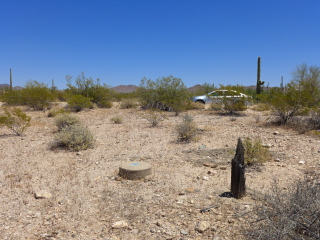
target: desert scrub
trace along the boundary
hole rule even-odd
[[[131,99],[125,99],[121,101],[120,108],[123,109],[127,109],[136,108],[138,105],[136,102]]]
[[[55,117],[55,123],[59,130],[59,131],[64,128],[67,127],[74,125],[80,125],[81,123],[80,118],[77,116],[73,114],[65,113],[61,114],[60,114]]]
[[[85,97],[81,95],[73,95],[68,101],[68,105],[70,109],[75,111],[78,112],[86,108],[92,108],[92,103],[89,98]]]
[[[285,190],[279,186],[279,181],[275,181],[270,192],[261,197],[261,203],[257,202],[253,207],[252,211],[248,212],[245,217],[249,224],[244,229],[243,234],[249,239],[273,240],[280,239],[319,239],[320,233],[320,223],[319,219],[320,205],[320,191],[319,176],[316,175],[309,179],[308,175],[305,179],[296,181],[293,184],[286,186]]]
[[[144,115],[142,117],[146,119],[150,122],[152,127],[154,127],[158,125],[158,124],[168,118],[166,116],[162,111],[155,110],[157,109],[153,109],[151,110],[146,110]]]
[[[67,112],[63,109],[61,109],[53,108],[49,110],[47,116],[50,117],[55,117],[60,114],[66,113],[70,113],[68,112]]]
[[[205,109],[205,104],[204,104],[197,102],[196,103],[192,101],[188,101],[186,105],[186,110],[198,110]]]
[[[111,118],[111,121],[116,124],[120,124],[123,123],[123,117],[119,116],[115,116]]]
[[[81,125],[72,125],[70,126],[62,128],[55,136],[55,141],[52,146],[52,148],[57,148],[59,147],[67,149],[72,151],[76,151],[85,150],[89,148],[92,148],[94,144],[94,139],[92,134],[89,130],[89,129]]]
[[[186,114],[182,116],[182,122],[178,124],[177,123],[176,129],[178,137],[178,141],[185,142],[189,142],[196,139],[198,133],[198,129],[196,125],[193,121],[193,119],[190,115]]]
[[[23,131],[28,127],[30,126],[30,123],[31,117],[29,116],[20,109],[18,108],[14,108],[10,109],[6,107],[4,109],[4,114],[0,114],[0,126],[5,126],[13,131],[16,135],[21,136]]]
[[[268,104],[264,103],[258,103],[256,104],[251,108],[255,111],[266,111],[271,110],[271,108]]]
[[[210,109],[213,110],[218,111],[222,110],[222,106],[221,102],[215,102],[215,101],[210,104]]]
[[[262,144],[260,139],[257,139],[253,140],[249,138],[246,138],[243,143],[245,150],[245,165],[252,165],[258,163],[263,163],[271,159],[271,155],[268,149],[269,148],[264,147]]]

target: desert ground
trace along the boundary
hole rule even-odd
[[[248,224],[242,214],[251,211],[259,195],[270,191],[273,183],[276,179],[283,190],[305,176],[306,171],[319,167],[320,145],[319,137],[308,134],[301,134],[289,128],[267,124],[269,113],[247,110],[236,117],[220,115],[208,109],[188,111],[199,128],[199,138],[196,142],[184,143],[178,142],[175,128],[184,113],[178,116],[173,113],[166,113],[168,118],[154,128],[143,116],[144,112],[140,109],[121,109],[115,104],[113,108],[87,110],[76,113],[95,136],[94,148],[78,152],[59,149],[51,150],[50,146],[57,131],[53,118],[47,117],[47,112],[25,110],[32,117],[31,124],[22,137],[15,135],[6,127],[0,128],[0,199],[1,203],[0,218],[0,239],[173,239],[243,239],[240,229]],[[230,192],[231,172],[230,162],[234,155],[237,142],[239,137],[243,139],[247,137],[254,139],[259,138],[268,148],[272,154],[271,160],[263,165],[247,169],[246,174],[247,195],[242,199],[228,198],[224,193]],[[152,174],[144,179],[134,181],[118,178],[119,166],[128,161],[143,161],[152,164]],[[123,124],[115,124],[110,119],[115,116],[123,116]],[[200,212],[205,207],[211,207],[210,211]]]

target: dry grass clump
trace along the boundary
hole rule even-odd
[[[152,127],[154,127],[158,125],[158,124],[168,118],[166,116],[162,111],[155,110],[157,109],[153,109],[151,110],[146,110],[145,114],[142,117],[146,119],[150,122]]]
[[[115,116],[111,118],[111,121],[116,124],[120,124],[123,123],[123,117],[119,116]]]
[[[120,106],[121,109],[128,109],[135,108],[139,105],[132,99],[125,99],[121,101]]]
[[[320,239],[320,192],[319,175],[311,180],[308,178],[297,182],[291,186],[289,186],[287,190],[280,190],[279,183],[275,181],[271,192],[263,197],[261,203],[256,205],[252,212],[248,216],[250,226],[244,228],[244,234],[250,239],[300,239]]]
[[[176,130],[178,135],[178,140],[184,142],[190,142],[188,141],[196,140],[196,137],[198,133],[198,129],[196,125],[193,121],[193,118],[189,115],[187,114],[182,116],[182,122],[180,123],[176,126]]]
[[[251,165],[259,163],[263,163],[271,159],[271,155],[268,149],[269,148],[264,147],[262,144],[260,139],[256,139],[253,141],[252,139],[248,138],[246,138],[243,143],[244,144],[245,152],[245,165]]]
[[[81,122],[79,117],[73,114],[65,113],[61,114],[60,114],[55,117],[55,123],[59,130],[59,131],[64,128],[73,125],[81,124],[79,123]]]
[[[92,134],[89,130],[89,129],[81,125],[72,125],[63,128],[56,134],[55,141],[53,145],[53,148],[61,147],[72,151],[76,151],[85,150],[89,148],[92,148],[94,143],[94,139]]]
[[[271,109],[270,105],[269,105],[265,103],[258,103],[256,104],[251,108],[255,111],[266,111],[271,110]]]

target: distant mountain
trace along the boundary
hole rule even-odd
[[[2,89],[9,88],[11,86],[8,84],[0,84],[0,89]],[[15,86],[14,88],[13,86],[13,89],[18,90],[23,88],[19,86]]]
[[[138,87],[134,85],[121,85],[117,86],[110,89],[117,91],[115,92],[124,93],[128,93],[136,91]]]

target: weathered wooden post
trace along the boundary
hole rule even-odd
[[[233,159],[232,159],[231,180],[231,192],[236,199],[240,199],[241,198],[245,195],[246,191],[245,182],[245,176],[244,155],[244,147],[240,138],[239,137],[237,146],[236,153]]]

